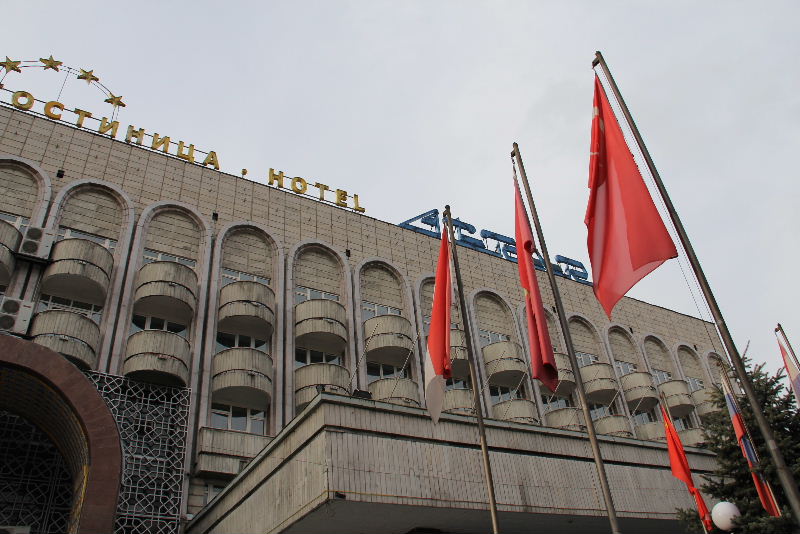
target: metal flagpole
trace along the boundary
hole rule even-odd
[[[642,153],[661,196],[707,302],[725,347],[752,409],[760,431],[766,443],[791,509],[796,523],[800,523],[800,492],[777,444],[769,423],[765,417],[741,358],[705,275],[681,221],[627,106],[601,53],[598,51],[592,63],[593,67],[601,66]]]
[[[789,355],[793,359],[793,363],[800,368],[800,363],[797,358],[796,354],[781,324],[779,322],[774,330],[780,333],[782,337],[785,341],[787,346]],[[798,401],[800,402],[800,398]],[[788,374],[788,368],[787,371]]]
[[[472,339],[466,303],[460,271],[451,216],[450,206],[446,204],[443,217],[447,226],[450,241],[458,294],[464,328],[467,356],[469,367],[473,398],[479,433],[484,470],[488,493],[493,534],[500,534],[497,513],[497,507],[491,467],[480,398],[480,390],[475,361],[472,349]]]
[[[544,237],[519,149],[518,144],[513,144],[512,158],[516,158],[530,209],[546,270],[555,302],[561,328],[564,335],[567,352],[572,366],[575,372],[577,390],[585,421],[603,496],[612,533],[620,534],[618,521],[601,453],[582,380],[566,315],[558,288]]]

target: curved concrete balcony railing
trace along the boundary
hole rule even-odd
[[[239,347],[225,350],[218,353],[214,356],[212,364],[212,378],[211,389],[215,399],[221,402],[225,401],[231,404],[251,406],[262,406],[269,402],[272,396],[273,366],[271,357],[265,353],[256,349]]]
[[[688,429],[682,430],[678,432],[681,439],[682,444],[686,446],[701,446],[706,440],[703,430],[699,428],[692,428]]]
[[[381,315],[364,321],[365,351],[370,359],[380,361],[384,363],[395,363],[402,364],[413,349],[413,330],[409,320],[402,316],[396,315]]]
[[[234,477],[241,471],[241,462],[250,460],[254,457],[271,441],[272,437],[236,431],[204,427],[199,429],[197,449],[198,455],[194,470],[198,475]]]
[[[137,307],[146,306],[151,306],[155,309],[177,307],[185,314],[186,320],[190,318],[196,308],[196,301],[198,289],[197,275],[191,268],[180,263],[169,261],[158,261],[145,264],[138,272],[134,297]]]
[[[372,396],[373,400],[387,402],[402,405],[420,407],[418,385],[410,379],[406,378],[394,379],[396,378],[384,378],[372,382],[368,385],[368,389]]]
[[[0,285],[8,285],[15,266],[15,259],[13,253],[17,251],[21,240],[21,234],[15,227],[5,221],[0,220]]]
[[[546,413],[545,418],[547,425],[551,427],[569,430],[582,431],[586,429],[582,412],[578,407],[564,407],[552,410]]]
[[[311,349],[319,350],[330,353],[342,353],[346,346],[348,338],[347,327],[347,313],[343,305],[336,301],[323,299],[305,301],[295,306],[295,329],[296,345]]]
[[[638,412],[645,412],[650,410],[658,404],[659,398],[656,388],[653,386],[652,375],[647,372],[633,372],[620,377],[625,399],[630,410]]]
[[[492,405],[492,414],[495,419],[518,422],[526,424],[535,424],[538,420],[535,403],[527,399],[513,399],[505,401]]]
[[[657,441],[665,439],[664,423],[660,421],[656,421],[635,426],[635,434],[636,438],[643,440]]]
[[[294,370],[295,402],[297,410],[301,410],[318,395],[317,386],[322,386],[325,391],[345,394],[349,393],[350,375],[347,369],[339,365],[322,363],[304,365]]]
[[[268,339],[274,330],[275,320],[275,296],[273,290],[269,287],[256,281],[238,281],[224,286],[220,292],[218,323],[220,330],[231,332],[244,333]]]
[[[692,398],[696,406],[696,413],[701,417],[719,411],[719,408],[712,402],[711,398],[712,388],[702,388],[691,393]]]
[[[451,328],[450,333],[450,340],[451,348],[450,353],[451,361],[451,365],[453,376],[469,376],[469,369],[467,357],[467,348],[465,334],[463,330],[456,328]]]
[[[562,396],[568,396],[576,389],[576,381],[568,355],[555,351],[554,355],[558,371],[559,381],[556,392],[552,392],[547,386],[540,382],[539,386],[542,394],[549,396],[555,394]]]
[[[96,323],[86,316],[68,311],[56,310],[49,310],[37,314],[32,323],[31,334],[35,343],[45,346],[64,355],[85,369],[95,369],[97,365],[97,357],[101,336],[99,328]]]
[[[158,330],[145,330],[132,334],[128,340],[125,360],[122,374],[141,381],[165,385],[176,385],[185,386],[189,380],[189,371],[191,356],[190,344],[187,340],[180,336],[171,332]]]
[[[522,348],[517,343],[510,341],[500,341],[483,347],[482,351],[487,373],[490,383],[498,385],[502,385],[516,387],[528,371],[528,367],[524,359]]]
[[[686,382],[682,380],[670,380],[659,385],[658,389],[665,397],[667,406],[670,412],[673,417],[682,417],[688,415],[695,408]]]
[[[84,296],[91,295],[91,300],[103,302],[109,287],[111,274],[113,267],[113,256],[106,248],[92,241],[81,239],[66,239],[55,243],[50,258],[54,261],[45,269],[42,279],[42,292],[66,295],[83,296],[82,300],[86,300]]]
[[[610,404],[619,390],[614,374],[613,367],[605,363],[594,363],[580,368],[581,377],[584,383],[587,399],[594,403],[605,404]]]
[[[611,435],[623,437],[631,437],[632,435],[628,417],[622,415],[611,415],[599,418],[594,421],[595,430],[599,434]]]
[[[473,394],[471,389],[452,389],[445,392],[442,412],[449,413],[467,415],[474,415],[474,411]]]

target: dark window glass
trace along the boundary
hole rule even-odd
[[[222,332],[217,332],[217,350],[218,352],[235,346],[235,335]]]
[[[132,332],[137,332],[143,330],[145,327],[146,321],[146,317],[134,314],[132,317]]]
[[[185,332],[186,328],[185,326],[180,324],[171,322],[167,322],[167,330],[174,333],[183,335],[182,334]]]
[[[381,365],[373,362],[367,362],[367,374],[371,377],[380,378],[381,372]]]
[[[246,431],[247,425],[247,409],[233,406],[231,408],[232,417],[231,415],[231,424],[230,426],[231,430],[242,431]]]
[[[255,339],[254,348],[261,350],[265,350],[266,345],[266,341],[264,340]]]
[[[157,330],[164,330],[165,320],[155,317],[151,317],[150,320],[150,329]]]
[[[295,367],[299,367],[307,364],[307,357],[305,349],[298,348],[295,352]]]
[[[314,350],[310,350],[310,363],[324,363],[324,357],[322,352]]]
[[[239,339],[237,345],[239,347],[250,347],[251,343],[251,339],[249,336],[243,335],[239,335]]]
[[[251,420],[251,428],[250,432],[254,434],[260,435],[264,435],[264,420]]]

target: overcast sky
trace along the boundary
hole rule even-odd
[[[512,142],[519,142],[551,251],[588,262],[583,219],[586,203],[594,50],[603,51],[687,229],[740,349],[751,339],[750,356],[776,370],[780,359],[772,329],[780,320],[797,347],[800,343],[797,282],[800,185],[797,171],[800,142],[800,70],[797,65],[800,6],[797,2],[618,2],[338,1],[294,2],[16,2],[5,5],[0,55],[29,61],[52,55],[66,65],[93,69],[111,91],[125,98],[121,121],[218,151],[223,170],[236,174],[247,167],[250,178],[263,178],[271,167],[358,193],[368,215],[395,223],[450,202],[455,215],[477,226],[513,236],[510,152]],[[632,289],[631,296],[694,315],[700,315],[675,260]],[[61,77],[27,68],[14,82],[44,100],[58,96]],[[70,105],[96,95],[82,81],[70,80],[60,100]]]

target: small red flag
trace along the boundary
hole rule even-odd
[[[693,479],[686,454],[679,436],[668,414],[663,406],[661,406],[662,417],[664,421],[666,438],[672,473],[677,478],[683,481],[687,486],[689,492],[695,499],[699,516],[707,532],[711,532],[714,528],[710,513],[699,490],[694,485]]]
[[[425,391],[427,407],[435,424],[438,420],[442,409],[447,379],[451,377],[450,342],[452,290],[452,284],[450,266],[450,253],[446,227],[442,234],[441,244],[436,274],[430,326],[427,345],[428,351],[425,366],[425,376],[426,380]]]
[[[590,196],[585,218],[585,223],[588,229],[588,249],[593,272],[594,293],[610,319],[614,307],[630,288],[668,259],[677,257],[677,250],[653,202],[598,78],[596,76],[592,128],[589,181]]]
[[[536,251],[531,230],[523,203],[518,184],[515,179],[516,204],[515,209],[515,234],[520,281],[525,293],[525,304],[529,345],[531,354],[532,376],[538,379],[552,391],[556,391],[558,384],[558,374],[537,279],[531,255]]]

